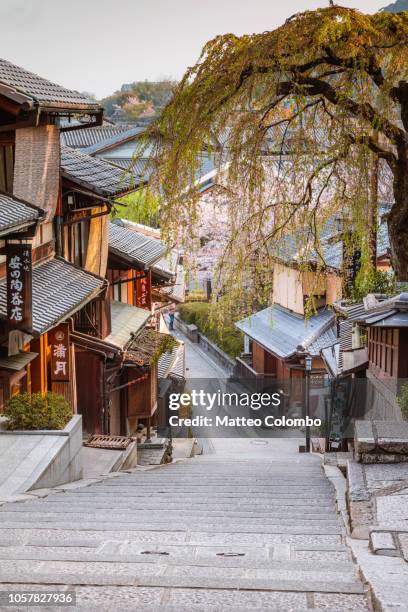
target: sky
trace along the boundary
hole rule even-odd
[[[294,13],[329,5],[329,0],[69,0],[0,0],[0,56],[57,83],[76,90],[90,92],[101,98],[114,92],[124,83],[147,79],[154,80],[165,78],[179,79],[187,67],[195,63],[205,42],[217,35],[231,32],[238,35],[274,29]],[[388,4],[391,0],[340,0],[341,5],[372,13]]]

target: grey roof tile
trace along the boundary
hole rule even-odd
[[[328,310],[322,310],[306,319],[289,311],[277,305],[273,305],[236,323],[236,327],[273,354],[280,358],[288,358],[298,352],[309,352],[313,355],[318,355],[323,346],[328,346],[330,342],[335,341],[334,327],[335,319],[333,312]]]
[[[0,235],[8,233],[8,232],[16,229],[20,226],[25,226],[34,223],[42,216],[42,212],[37,208],[25,203],[11,195],[0,192]]]
[[[160,357],[157,364],[158,379],[171,378],[181,379],[185,378],[185,344],[180,342],[172,351],[163,353]]]
[[[145,127],[139,126],[135,126],[137,127],[125,129],[120,132],[111,135],[103,140],[100,140],[87,147],[86,152],[88,154],[94,154],[98,152],[103,151],[109,148],[126,142],[132,140],[145,131]]]
[[[109,225],[109,251],[114,254],[124,258],[132,265],[147,268],[162,258],[166,251],[166,247],[161,241],[116,224],[112,222]]]
[[[177,276],[177,272],[179,257],[179,252],[175,250],[171,250],[171,251],[167,253],[157,262],[153,265],[153,270],[159,274],[169,278]]]
[[[113,197],[133,190],[137,188],[139,183],[138,177],[128,174],[103,160],[92,157],[78,150],[63,146],[61,148],[61,171],[63,176],[87,189],[97,193],[105,197]]]
[[[109,124],[107,125],[96,126],[89,128],[79,129],[63,132],[61,132],[61,144],[75,148],[83,149],[99,143],[113,137],[126,131],[126,127]]]
[[[78,310],[100,292],[105,284],[105,280],[81,269],[59,258],[53,258],[33,268],[32,277],[32,292],[33,326],[32,331],[36,334],[41,334],[50,329]],[[5,318],[7,314],[6,299],[6,278],[0,280],[0,316]]]
[[[119,157],[108,157],[103,155],[98,159],[101,159],[115,167],[130,171],[138,178],[138,183],[147,183],[153,172],[153,160],[148,158],[142,158],[135,160],[130,157],[123,158]]]
[[[9,62],[4,59],[0,59],[0,83],[1,83],[30,98],[41,106],[77,110],[102,111],[102,109],[96,101],[91,99],[76,91],[65,88]]]

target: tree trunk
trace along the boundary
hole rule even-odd
[[[391,250],[392,263],[398,282],[408,282],[408,151],[406,151],[403,159],[400,157],[394,172],[394,194],[395,202],[388,217],[388,227]]]

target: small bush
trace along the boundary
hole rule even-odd
[[[182,320],[186,323],[196,325],[200,332],[202,333],[212,342],[231,357],[235,357],[243,351],[243,337],[241,332],[234,327],[233,323],[228,323],[224,325],[222,329],[211,323],[211,309],[215,307],[211,303],[203,302],[191,302],[179,306],[178,311]]]
[[[361,302],[368,293],[377,293],[392,296],[396,291],[396,282],[395,275],[389,272],[377,270],[371,270],[365,275],[362,270],[358,273],[352,293],[352,301],[357,302]]]
[[[8,430],[39,430],[43,429],[54,430],[60,430],[64,428],[72,417],[72,410],[65,398],[52,392],[48,392],[44,396],[40,393],[30,394],[26,393],[12,397],[6,404],[3,415],[7,418],[5,426]]]
[[[400,392],[398,396],[398,403],[400,407],[403,420],[408,421],[408,383],[405,383],[401,388]]]

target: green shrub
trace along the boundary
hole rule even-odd
[[[200,327],[198,324],[198,319],[200,319],[201,325],[205,325],[209,318],[210,314],[210,304],[206,302],[189,302],[191,303],[186,303],[179,306],[178,309],[180,316],[187,324],[194,324]]]
[[[38,430],[42,429],[57,430],[63,429],[72,417],[72,410],[69,404],[65,398],[52,392],[48,392],[44,396],[40,393],[30,394],[26,393],[12,397],[6,404],[3,415],[7,418],[5,426],[8,430]]]
[[[401,413],[403,420],[408,421],[408,383],[405,383],[401,388],[398,397],[398,401],[401,411]]]
[[[183,304],[178,307],[178,311],[182,320],[186,323],[196,325],[200,332],[202,333],[212,342],[231,357],[235,357],[243,351],[243,337],[241,332],[235,328],[232,322],[225,323],[222,328],[215,324],[211,320],[211,315],[214,305],[206,302],[191,302]]]
[[[360,302],[369,293],[376,293],[388,295],[393,295],[396,291],[396,282],[395,275],[389,272],[372,269],[369,272],[364,274],[362,269],[357,275],[352,293],[352,300],[355,302]]]

